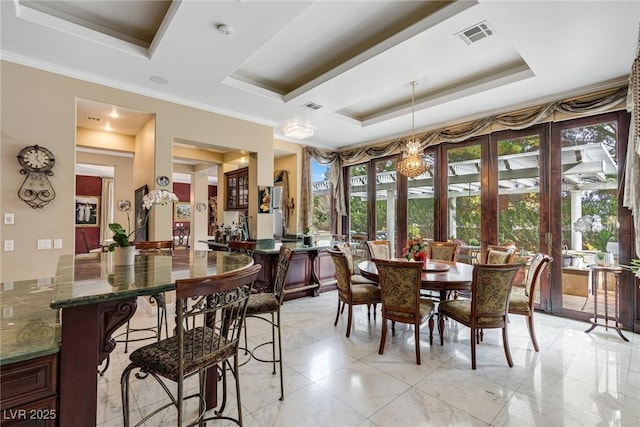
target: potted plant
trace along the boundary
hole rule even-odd
[[[312,246],[312,235],[309,233],[312,233],[315,226],[311,225],[309,226],[304,228],[303,242],[304,246],[308,247]]]
[[[135,251],[135,246],[130,243],[130,237],[135,233],[135,229],[131,230],[130,217],[131,204],[127,201],[123,200],[117,203],[118,209],[127,213],[128,229],[132,231],[125,230],[120,223],[112,223],[108,224],[109,229],[114,233],[113,238],[114,242],[109,245],[108,250],[116,252],[114,262],[116,266],[124,265],[132,265],[134,261]],[[178,202],[177,196],[173,193],[166,190],[157,189],[151,191],[143,197],[143,208],[147,210],[141,225],[146,224],[151,208],[157,205],[165,205],[169,203]]]

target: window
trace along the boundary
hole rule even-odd
[[[447,183],[448,193],[448,238],[461,240],[470,246],[480,246],[481,232],[481,197],[480,193],[481,153],[481,144],[474,144],[458,148],[448,148],[447,153],[447,161],[448,179]]]
[[[312,159],[311,164],[312,175],[313,207],[312,224],[315,232],[317,233],[316,240],[331,240],[331,229],[332,211],[331,194],[332,188],[329,177],[329,172],[330,166],[321,164]]]

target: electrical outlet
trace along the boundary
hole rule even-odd
[[[37,248],[38,250],[42,250],[51,249],[51,239],[38,239],[37,242]]]
[[[58,239],[54,239],[54,249],[62,249],[63,245],[63,239],[59,238]]]
[[[14,241],[12,240],[5,240],[4,243],[4,251],[14,251]]]
[[[40,287],[43,286],[49,286],[51,283],[52,278],[40,278],[36,280],[36,286]]]
[[[5,213],[4,216],[4,223],[5,225],[9,225],[14,224],[14,218],[15,218],[13,213]]]

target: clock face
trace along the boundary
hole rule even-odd
[[[18,156],[19,162],[24,168],[30,171],[45,171],[50,169],[53,167],[55,160],[52,153],[48,150],[42,147],[36,146],[29,146],[20,151]]]

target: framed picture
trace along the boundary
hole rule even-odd
[[[271,197],[273,188],[269,186],[259,186],[258,190],[258,213],[271,213]]]
[[[148,187],[149,186],[145,185],[135,190],[135,196],[134,200],[135,208],[135,241],[148,241],[148,223],[146,215],[147,213],[143,206],[143,198],[148,192]]]
[[[188,202],[179,202],[175,203],[174,210],[174,222],[189,222],[191,218],[191,204]]]
[[[99,220],[100,198],[97,196],[76,196],[75,201],[75,225],[83,227],[99,227]]]

